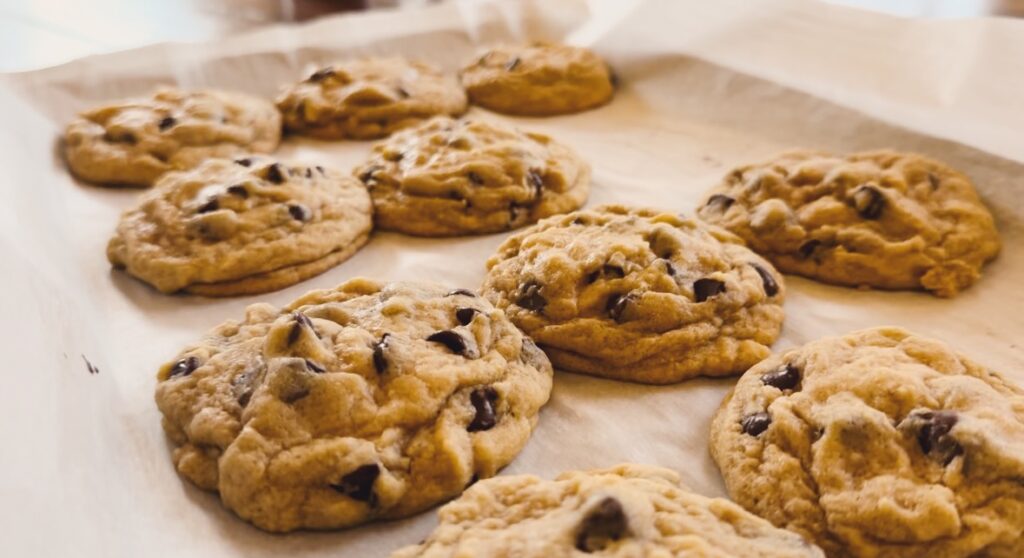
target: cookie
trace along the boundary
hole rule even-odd
[[[552,388],[552,368],[545,355],[508,320],[503,312],[469,291],[422,283],[382,283],[356,278],[334,289],[311,291],[280,310],[267,304],[250,305],[243,321],[226,321],[159,370],[156,398],[165,431],[176,447],[172,455],[178,472],[202,488],[219,492],[224,504],[244,519],[265,530],[280,532],[301,528],[324,529],[347,527],[373,520],[407,516],[455,496],[476,479],[490,477],[512,460],[526,443]]]
[[[812,538],[832,556],[922,557],[1023,556],[1024,548],[1024,390],[939,342],[887,326],[816,341],[765,360],[743,375],[712,421],[710,447],[731,495],[739,504],[776,524]]]
[[[671,213],[612,205],[549,218],[507,239],[487,262],[488,271],[482,293],[542,347],[557,368],[612,378],[658,384],[674,382],[700,375],[719,376],[739,373],[766,357],[782,326],[785,289],[781,277],[767,261],[745,248],[738,238],[722,229]]]
[[[590,168],[573,151],[545,135],[522,132],[499,124],[475,120],[456,121],[446,117],[437,117],[415,128],[403,131],[374,146],[370,159],[355,172],[369,188],[374,201],[377,227],[422,236],[451,236],[499,232],[536,222],[540,218],[577,209],[585,202],[589,193]]]
[[[72,174],[83,180],[106,185],[148,187],[167,171],[193,168],[208,158],[222,157],[229,158],[248,153],[270,153],[278,146],[281,134],[281,116],[270,101],[238,93],[212,90],[187,91],[165,87],[158,89],[151,97],[121,101],[83,112],[67,126],[64,138],[64,153]]]
[[[590,50],[561,44],[539,42],[528,45],[505,46],[492,49],[462,70],[461,79],[471,103],[498,112],[515,115],[546,116],[573,113],[595,108],[610,101],[614,90],[612,74],[604,61]]]
[[[772,261],[782,271],[841,285],[890,289],[924,289],[942,297],[953,296],[979,279],[982,266],[998,254],[1000,242],[992,217],[967,177],[943,164],[921,156],[885,150],[839,156],[813,151],[795,151],[782,154],[765,163],[737,168],[712,190],[698,211],[700,218],[727,228],[743,238],[751,248]]]
[[[228,296],[260,293],[280,289],[318,274],[346,260],[367,241],[372,225],[372,203],[363,185],[346,174],[322,167],[283,163],[267,156],[251,156],[234,160],[212,159],[192,170],[167,173],[123,215],[107,248],[108,261],[165,293],[182,291],[209,296]]]
[[[649,465],[625,464],[609,469],[565,472],[551,482],[531,475],[504,476],[479,482],[439,511],[440,526],[422,543],[396,551],[391,558],[446,558],[476,556],[531,558],[554,558],[594,554],[605,557],[714,557],[737,556],[768,558],[825,557],[821,550],[794,533],[776,528],[725,499],[707,497],[688,491],[674,471]]]
[[[288,88],[277,98],[277,104],[283,115],[286,129],[291,132],[323,139],[371,139],[384,137],[399,129],[414,125],[435,115],[460,115],[467,110],[466,95],[456,80],[430,64],[395,57],[351,60],[318,69],[303,81]]]

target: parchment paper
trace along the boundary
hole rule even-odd
[[[595,167],[590,205],[616,201],[690,213],[702,192],[733,166],[797,146],[838,150],[886,147],[924,152],[967,171],[998,218],[1005,250],[977,285],[951,301],[924,294],[859,291],[788,277],[787,321],[777,349],[864,327],[891,323],[943,339],[991,367],[1024,383],[1022,218],[1024,139],[1024,22],[1007,20],[909,21],[801,0],[751,3],[736,1],[540,1],[458,3],[409,12],[338,17],[299,27],[276,27],[204,45],[163,45],[77,61],[61,67],[0,78],[0,289],[3,359],[0,393],[0,545],[5,556],[380,556],[422,538],[435,524],[434,513],[332,533],[265,534],[232,516],[213,495],[199,491],[175,475],[153,397],[156,369],[183,346],[226,318],[239,318],[245,306],[260,299],[281,305],[310,289],[329,287],[355,276],[439,281],[475,289],[484,275],[484,261],[506,235],[433,241],[380,232],[351,260],[310,281],[268,295],[222,300],[162,295],[108,266],[103,249],[120,213],[139,193],[77,184],[66,173],[56,142],[63,123],[77,111],[111,98],[143,93],[160,83],[233,88],[270,96],[299,75],[307,63],[355,55],[398,53],[430,59],[453,71],[485,42],[557,37],[593,47],[613,64],[623,83],[613,103],[594,112],[546,119],[510,119],[473,109],[473,116],[509,121],[522,128],[544,131],[576,147]],[[734,380],[697,380],[658,388],[558,373],[552,398],[529,445],[504,472],[552,476],[565,469],[602,467],[628,460],[671,466],[697,491],[724,496],[719,474],[707,454],[706,434],[713,411]],[[370,143],[288,140],[280,154],[349,168],[368,154]],[[90,375],[85,359],[100,370]]]

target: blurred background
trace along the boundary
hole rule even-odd
[[[87,55],[130,48],[156,42],[206,40],[271,23],[303,21],[329,14],[370,9],[410,9],[439,0],[0,0],[0,72],[22,71],[58,64]],[[1024,0],[820,0],[909,17],[971,17],[992,15],[999,16],[1024,17]],[[619,0],[588,0],[593,3],[615,2]]]

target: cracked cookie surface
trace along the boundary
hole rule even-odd
[[[356,170],[356,174],[368,187],[374,202],[378,228],[425,236],[450,236],[499,232],[536,222],[540,218],[577,209],[585,202],[589,193],[590,167],[567,147],[542,134],[525,133],[503,125],[476,120],[455,120],[445,117],[438,117],[414,128],[403,131],[374,146],[370,159]]]
[[[624,464],[610,469],[566,472],[550,482],[531,475],[502,476],[475,484],[458,499],[439,510],[440,525],[423,543],[396,551],[391,558],[453,558],[457,556],[486,556],[496,558],[558,558],[591,554],[609,557],[657,557],[724,558],[734,556],[769,558],[823,558],[822,551],[796,534],[775,527],[725,499],[707,497],[688,491],[674,471],[649,465]]]
[[[458,116],[467,110],[466,94],[454,77],[444,75],[438,68],[423,62],[394,57],[348,60],[318,69],[305,80],[286,89],[276,100],[283,116],[286,129],[291,132],[323,139],[372,139],[384,137],[399,129],[414,125],[436,115]]]
[[[165,172],[193,168],[209,157],[232,157],[246,153],[264,153],[273,151],[279,143],[281,134],[281,117],[273,104],[266,100],[238,93],[212,90],[187,91],[171,88],[160,88],[150,97],[121,101],[84,111],[66,127],[64,139],[64,155],[73,174],[84,180],[100,184],[148,187]]]
[[[943,297],[953,296],[979,279],[982,266],[998,254],[1000,243],[992,215],[978,197],[970,180],[963,174],[939,162],[917,155],[884,150],[838,156],[816,151],[785,152],[764,163],[737,168],[709,193],[697,213],[701,218],[741,235],[751,248],[772,261],[781,270],[840,285],[876,287],[886,289],[924,289]]]
[[[318,274],[346,260],[366,242],[372,226],[372,203],[363,185],[345,173],[323,167],[283,163],[266,156],[252,156],[235,159],[212,159],[192,170],[168,173],[122,217],[106,251],[111,263],[166,293],[181,291],[213,296],[252,294],[280,289]]]
[[[741,241],[729,232],[696,220],[654,210],[611,205],[548,218],[506,240],[487,262],[488,272],[481,291],[544,349],[556,368],[645,383],[669,383],[700,375],[719,376],[739,373],[766,357],[782,326],[785,289],[781,277],[768,262],[743,246]]]
[[[896,328],[875,328],[813,342],[762,361],[745,373],[720,408],[712,423],[710,447],[732,497],[741,505],[776,524],[811,537],[832,556],[923,557],[1022,556],[1024,546],[1024,390],[940,343]]]
[[[476,479],[490,477],[512,460],[525,444],[551,391],[552,369],[545,355],[506,318],[503,312],[469,291],[421,283],[382,283],[357,278],[334,289],[311,291],[280,310],[267,304],[250,305],[243,320],[225,322],[159,370],[156,396],[165,431],[176,446],[173,456],[178,472],[204,489],[218,491],[226,507],[264,530],[325,529],[352,526],[372,520],[407,516],[455,496]]]
[[[612,75],[607,65],[598,55],[587,49],[559,44],[539,42],[528,45],[502,46],[490,50],[462,70],[461,79],[471,103],[502,113],[518,115],[546,116],[579,112],[605,104],[611,99],[614,89]]]

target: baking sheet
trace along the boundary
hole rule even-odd
[[[156,368],[186,344],[256,300],[283,304],[310,289],[328,287],[359,275],[393,280],[426,278],[475,289],[484,275],[484,262],[506,235],[435,240],[379,232],[356,257],[320,276],[276,293],[224,300],[162,295],[108,266],[103,251],[121,210],[133,203],[138,191],[105,189],[77,183],[68,176],[57,149],[58,132],[74,112],[107,99],[146,92],[159,83],[234,88],[268,96],[297,77],[307,63],[355,55],[398,53],[430,59],[453,71],[485,42],[556,37],[593,47],[612,63],[624,84],[613,103],[596,111],[550,119],[506,118],[473,108],[472,114],[548,133],[578,149],[595,167],[590,206],[615,201],[690,213],[703,192],[733,166],[795,146],[848,150],[884,147],[918,151],[944,160],[970,174],[997,217],[1005,248],[978,284],[951,301],[924,294],[859,291],[788,277],[787,315],[780,350],[815,338],[888,323],[945,340],[977,360],[1023,383],[1024,261],[1018,248],[1024,235],[1024,22],[1007,20],[909,21],[801,0],[762,1],[535,1],[458,2],[413,12],[334,17],[301,27],[276,27],[203,45],[163,45],[77,61],[58,68],[0,77],[0,306],[4,388],[0,389],[0,512],[4,556],[150,556],[380,556],[421,539],[435,524],[434,513],[332,533],[265,534],[237,519],[213,495],[199,491],[175,474],[153,397]],[[672,466],[700,493],[725,495],[719,476],[707,453],[706,433],[714,410],[733,380],[697,380],[655,388],[557,372],[554,393],[528,446],[504,472],[552,476],[565,469],[602,467],[628,460]],[[346,168],[361,162],[371,143],[292,139],[279,154]]]

